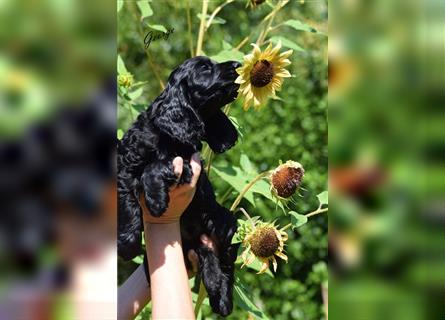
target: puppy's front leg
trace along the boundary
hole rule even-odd
[[[177,183],[178,177],[175,175],[172,160],[167,162],[158,162],[149,164],[145,168],[141,178],[142,191],[144,192],[145,203],[151,214],[156,217],[160,216],[167,210],[169,202],[169,193],[170,187]]]

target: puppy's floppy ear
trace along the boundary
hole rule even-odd
[[[175,139],[184,144],[198,144],[204,135],[204,125],[192,107],[189,102],[188,96],[185,95],[180,85],[168,87],[163,95],[163,98],[156,102],[154,122],[155,126],[172,138]]]
[[[205,135],[204,140],[206,140],[212,150],[217,153],[221,153],[231,148],[236,142],[238,138],[238,134],[236,129],[228,117],[224,113],[223,111],[219,110],[210,118],[205,120]]]

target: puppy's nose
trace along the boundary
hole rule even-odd
[[[241,67],[241,63],[237,61],[232,61],[232,65],[234,69]]]

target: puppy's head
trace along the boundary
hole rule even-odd
[[[234,145],[237,139],[237,132],[231,122],[221,110],[223,106],[231,102],[236,98],[239,85],[234,83],[237,76],[235,69],[241,65],[237,61],[232,61],[217,63],[206,57],[196,57],[187,60],[175,69],[170,76],[165,90],[153,105],[154,111],[154,122],[157,127],[172,138],[186,144],[198,145],[201,140],[205,140],[215,152],[222,152]]]

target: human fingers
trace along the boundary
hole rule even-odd
[[[173,163],[173,167],[174,173],[177,179],[176,180],[178,183],[183,171],[183,159],[180,157],[175,157],[172,162]]]

